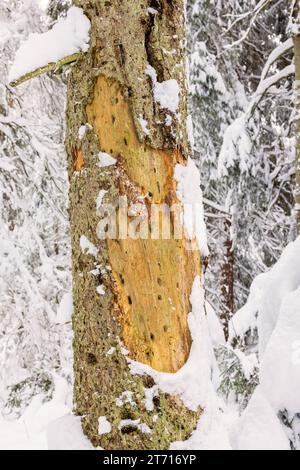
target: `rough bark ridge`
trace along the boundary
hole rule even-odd
[[[118,0],[104,1],[80,0],[73,2],[84,9],[92,24],[90,50],[72,69],[69,77],[66,145],[69,157],[70,203],[74,296],[74,367],[75,377],[74,398],[76,414],[83,416],[83,429],[94,445],[110,449],[167,449],[172,441],[187,439],[195,428],[201,409],[196,412],[187,410],[180,399],[159,392],[150,408],[145,403],[146,389],[154,388],[153,380],[148,377],[131,376],[123,346],[128,349],[130,357],[164,372],[174,372],[184,365],[189,355],[191,341],[187,320],[190,309],[189,298],[195,276],[200,274],[200,252],[186,250],[186,240],[122,240],[100,241],[95,233],[99,219],[96,213],[96,200],[100,190],[106,190],[104,202],[116,204],[119,195],[126,195],[130,204],[143,198],[148,209],[154,203],[178,203],[174,178],[174,168],[177,163],[185,164],[189,151],[186,126],[186,108],[184,0],[150,0]],[[148,64],[155,68],[159,82],[176,78],[181,88],[180,107],[175,115],[153,101],[153,83],[145,71]],[[115,166],[100,168],[98,164],[99,151],[109,153],[118,161]],[[84,235],[97,247],[97,254],[81,253],[80,238]],[[98,418],[104,415],[112,426],[111,433],[98,435]],[[149,427],[151,434],[147,434],[131,422],[137,420]],[[146,136],[140,118],[147,120],[150,134]],[[79,138],[78,129],[88,123],[84,138]],[[100,284],[105,287],[105,295],[100,295],[95,291]],[[120,428],[121,420],[131,420],[127,426]]]

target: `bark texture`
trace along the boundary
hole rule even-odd
[[[221,291],[222,295],[221,300],[221,315],[220,317],[223,325],[225,338],[227,342],[229,338],[229,324],[234,312],[234,257],[233,242],[231,236],[231,227],[232,223],[230,219],[225,219],[224,226],[224,231],[228,236],[224,245],[224,250],[223,261],[221,267]]]
[[[75,4],[83,8],[92,23],[90,50],[72,69],[69,79],[68,93],[66,145],[69,157],[70,201],[70,219],[71,223],[74,309],[74,367],[75,377],[74,398],[76,414],[83,416],[83,429],[94,445],[110,449],[167,449],[172,441],[187,439],[195,428],[201,411],[194,412],[187,409],[178,397],[171,397],[160,392],[153,400],[153,410],[145,405],[146,391],[155,385],[151,378],[133,376],[130,372],[124,348],[128,350],[130,357],[163,372],[175,372],[183,366],[190,352],[191,340],[187,320],[191,308],[189,300],[194,279],[201,271],[200,252],[186,250],[186,240],[171,240],[131,239],[102,241],[97,238],[96,230],[99,220],[96,210],[96,200],[100,190],[105,190],[104,203],[116,204],[120,196],[127,196],[129,203],[137,203],[142,197],[148,210],[153,203],[178,203],[174,172],[176,163],[185,164],[189,151],[186,124],[185,32],[184,1],[180,0],[116,0],[104,1],[76,0]],[[180,105],[176,115],[161,107],[153,99],[153,83],[145,71],[148,64],[155,68],[159,82],[175,78],[180,85]],[[99,152],[110,153],[117,161],[117,165],[99,168]],[[146,434],[131,424],[120,429],[121,420],[138,420],[149,427],[151,434]],[[104,415],[111,424],[111,433],[101,435],[98,431],[98,419]],[[98,249],[93,254],[81,251],[80,240],[83,235]],[[150,133],[146,136],[140,118],[147,120]],[[83,138],[79,137],[79,128],[89,123]],[[104,286],[105,295],[97,294],[98,285]]]

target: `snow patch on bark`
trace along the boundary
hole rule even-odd
[[[112,428],[111,424],[107,419],[105,416],[100,416],[98,420],[99,425],[98,430],[98,434],[101,435],[108,434],[111,432]]]
[[[158,82],[156,70],[152,66],[148,65],[145,72],[152,80],[154,100],[160,104],[161,108],[165,109],[173,113],[176,113],[179,107],[180,97],[180,87],[176,79],[172,79],[162,82]]]
[[[98,249],[88,240],[86,236],[82,235],[80,239],[80,246],[83,253],[86,253],[96,258],[98,254]]]
[[[176,165],[174,178],[177,182],[177,196],[184,206],[183,213],[183,220],[187,236],[191,241],[195,236],[202,256],[208,256],[209,252],[207,241],[207,237],[206,228],[204,220],[203,199],[202,191],[200,185],[200,173],[193,160],[189,158],[186,166],[178,164]]]
[[[116,164],[117,162],[117,160],[110,155],[104,152],[100,152],[98,155],[99,159],[99,164],[100,168],[102,168],[112,166]]]

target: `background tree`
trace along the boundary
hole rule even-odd
[[[293,194],[294,176],[292,64],[292,56],[287,27],[291,7],[282,1],[266,2],[212,2],[200,0],[189,2],[191,65],[191,92],[193,120],[195,124],[195,147],[202,173],[211,259],[207,275],[207,286],[208,296],[222,318],[227,319],[245,303],[253,278],[274,264],[286,243],[294,237],[295,227],[293,216],[294,206]]]
[[[55,76],[44,77],[37,81],[24,85],[23,89],[13,90],[7,84],[8,70],[19,45],[31,31],[42,31],[48,27],[49,20],[38,8],[35,2],[3,0],[0,7],[1,28],[0,41],[1,58],[0,67],[0,156],[1,257],[0,274],[1,279],[0,332],[1,381],[0,399],[5,415],[19,416],[30,402],[33,396],[39,393],[45,394],[45,399],[49,399],[53,392],[56,372],[70,382],[72,367],[70,344],[71,340],[70,320],[57,315],[62,297],[70,295],[70,255],[66,204],[68,185],[63,143],[65,87],[62,79]]]

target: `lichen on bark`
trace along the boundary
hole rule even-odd
[[[187,409],[179,397],[172,397],[160,392],[153,402],[153,411],[145,405],[145,391],[154,385],[149,377],[133,376],[130,372],[123,346],[128,349],[130,357],[167,372],[176,372],[188,358],[191,341],[187,320],[190,309],[189,298],[195,276],[200,273],[200,253],[186,251],[185,240],[133,240],[117,241],[98,240],[96,231],[99,220],[96,210],[96,200],[100,190],[105,190],[104,202],[115,204],[120,195],[126,195],[130,201],[136,194],[149,198],[149,203],[178,203],[173,175],[176,163],[184,164],[189,152],[186,124],[185,42],[183,0],[148,0],[104,1],[76,0],[75,5],[82,7],[91,21],[91,38],[89,51],[73,66],[69,76],[68,91],[66,146],[69,160],[70,204],[74,309],[73,321],[74,335],[74,400],[76,413],[82,417],[83,429],[94,445],[110,449],[167,449],[172,441],[186,440],[195,428],[202,410],[195,412]],[[179,111],[172,115],[172,126],[166,126],[165,120],[170,111],[161,108],[153,99],[153,84],[145,71],[148,63],[155,68],[159,81],[176,79],[181,88]],[[117,160],[117,165],[103,168],[99,166],[99,152],[107,152]],[[109,434],[99,435],[97,419],[104,415],[113,427]],[[120,430],[121,420],[138,420],[152,431],[146,435],[140,428],[129,425]],[[83,235],[97,248],[97,255],[83,252],[79,242]],[[140,122],[141,117],[147,121],[150,133],[146,136]],[[130,393],[131,401],[119,404],[124,392]],[[88,123],[84,136],[79,136],[79,128]],[[96,292],[99,285],[104,286],[105,296]],[[156,8],[157,14],[149,13],[148,7]]]

